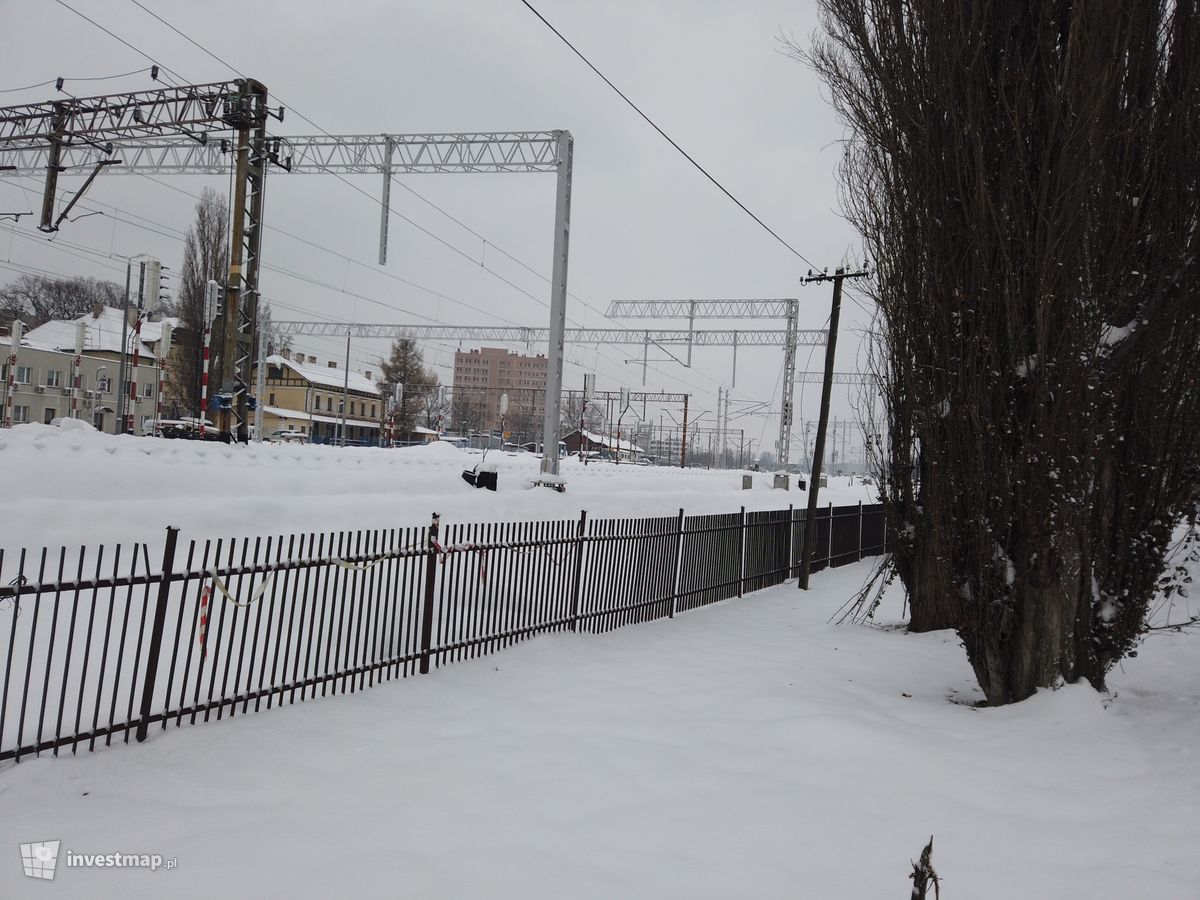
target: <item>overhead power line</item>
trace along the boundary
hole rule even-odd
[[[761,219],[719,181],[639,107],[602,72],[527,0],[520,1],[628,105],[710,182],[762,228],[793,254],[811,267],[818,268],[814,264]]]
[[[151,62],[155,63],[164,72],[168,72],[180,81],[187,82],[186,77],[115,33],[98,22],[62,0],[56,0],[57,3],[99,29],[125,46]],[[548,305],[544,301],[520,287],[494,270],[478,262],[468,255],[410,219],[392,210],[391,214],[396,215],[438,242],[442,243],[455,252],[475,265],[480,265],[490,275],[503,282],[525,296],[544,306]],[[543,279],[547,277],[517,258],[502,248],[461,221],[434,203],[410,188],[402,186],[415,196],[461,227],[493,248],[497,250],[504,256],[521,267]],[[137,0],[131,0],[133,4],[172,31],[189,42],[210,57],[228,68],[232,71],[244,77],[239,69],[210,50]],[[331,136],[329,132],[307,116],[286,102],[276,94],[276,98],[300,118],[327,136]],[[335,172],[333,176],[356,192],[361,194],[375,204],[380,204],[379,200]],[[586,301],[572,293],[571,296],[591,311],[607,319],[612,319],[602,311]],[[717,384],[717,380],[700,370],[698,373],[708,380]],[[689,380],[677,374],[669,376],[690,384]],[[466,306],[471,306],[446,296],[447,301]],[[664,376],[669,374],[655,367],[651,367]],[[360,297],[370,302],[380,302],[373,298]],[[609,359],[610,354],[599,351]],[[691,384],[697,389],[703,391],[698,385]],[[753,213],[748,210],[744,210],[753,217]],[[610,361],[619,362],[613,356]],[[730,193],[731,199],[738,202]],[[333,289],[338,289],[334,286],[329,285]],[[404,282],[404,279],[396,279]],[[342,293],[350,293],[343,290]],[[444,293],[439,295],[445,297]],[[288,236],[297,237],[292,235]]]

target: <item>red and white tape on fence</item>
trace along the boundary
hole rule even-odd
[[[206,584],[201,595],[199,613],[199,642],[203,658],[207,658],[206,636],[207,632],[209,604],[211,591],[211,587]]]

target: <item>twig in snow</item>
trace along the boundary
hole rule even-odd
[[[934,890],[935,900],[940,900],[940,883],[939,878],[931,863],[933,836],[931,836],[929,842],[922,852],[919,862],[913,864],[913,871],[909,877],[914,881],[910,900],[926,900],[928,888],[932,882]]]

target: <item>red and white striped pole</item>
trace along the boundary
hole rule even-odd
[[[79,419],[79,400],[82,384],[82,377],[81,366],[87,326],[85,322],[79,321],[77,325],[75,344],[75,354],[73,360],[73,368],[71,392],[71,419]]]
[[[132,365],[130,376],[129,411],[127,415],[126,433],[135,434],[137,391],[137,374],[139,363],[140,338],[142,323],[142,317],[140,309],[134,326],[133,340]]]
[[[161,436],[161,425],[165,392],[166,364],[171,350],[172,330],[169,324],[163,323],[159,344],[158,380],[155,416],[155,436]]]
[[[11,341],[11,350],[7,363],[7,373],[3,422],[3,428],[11,428],[13,424],[13,407],[15,392],[15,375],[18,352],[22,335],[22,323],[18,320],[14,320],[12,324]]]
[[[210,279],[206,284],[206,288],[203,315],[204,320],[201,381],[200,392],[199,437],[203,441],[205,437],[210,356],[211,326],[217,315],[219,309],[218,298],[219,286],[217,282]]]
[[[200,394],[199,433],[201,441],[205,438],[205,429],[209,373],[211,328],[206,325],[203,334],[202,364]]]

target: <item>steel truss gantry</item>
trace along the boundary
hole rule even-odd
[[[328,337],[342,337],[396,339],[407,337],[419,340],[486,340],[515,343],[536,343],[546,339],[549,330],[545,328],[514,326],[461,326],[414,324],[375,324],[284,321],[273,323],[272,328],[282,335]],[[786,346],[790,334],[784,330],[760,330],[738,331],[726,329],[702,330],[665,329],[566,328],[563,335],[568,343],[592,344],[641,345],[648,341],[653,344],[707,346]],[[797,331],[797,340],[802,344],[825,345],[826,331]]]
[[[548,401],[544,422],[544,440],[557,440],[560,421],[571,189],[573,165],[573,138],[568,130],[552,131],[347,135],[265,136],[251,143],[260,159],[265,157],[297,174],[378,174],[382,176],[379,264],[386,263],[391,183],[395,174],[556,173],[557,178],[549,328],[537,330],[548,340]],[[118,152],[122,158],[105,161],[106,170],[115,174],[225,174],[229,167],[228,152],[237,149],[239,174],[242,170],[242,144],[208,140],[203,132],[188,138],[160,136],[168,128],[133,129],[118,135],[103,149],[110,154]],[[54,149],[34,141],[12,146],[0,141],[0,176],[44,173]],[[72,145],[58,148],[57,166],[89,164],[97,149]],[[542,464],[544,474],[558,475],[558,456],[545,454]],[[252,340],[243,341],[231,358],[247,361]],[[255,230],[261,221],[261,189],[250,193],[259,200],[259,217],[251,217]],[[247,257],[257,262],[258,243],[247,245]],[[227,334],[232,331],[228,303],[226,307]],[[239,391],[239,409],[244,408],[245,392]],[[189,108],[182,106],[176,117],[183,116]],[[247,177],[254,177],[255,169],[250,165]]]
[[[611,302],[608,315],[614,318],[688,318],[688,333],[695,333],[693,327],[695,318],[735,318],[739,319],[782,318],[786,320],[786,330],[782,333],[784,350],[780,428],[777,446],[781,468],[786,470],[789,461],[794,395],[796,349],[800,344],[828,346],[828,331],[798,332],[798,300],[794,298],[774,298],[770,299],[738,299],[620,300]],[[734,349],[732,386],[736,381],[736,356],[738,337],[755,333],[734,331]],[[687,365],[691,364],[691,343],[689,340]],[[817,340],[808,338],[819,334]]]
[[[236,79],[217,83],[163,87],[148,91],[82,98],[67,97],[46,102],[0,108],[0,175],[38,175],[46,178],[39,230],[53,233],[100,172],[132,171],[119,154],[148,142],[173,140],[198,146],[207,143],[209,133],[233,130],[234,141],[220,143],[236,152],[230,259],[223,308],[225,329],[223,390],[233,396],[230,408],[222,413],[226,430],[244,432],[248,378],[256,319],[265,174],[269,165],[280,163],[265,135],[268,117],[282,118],[282,110],[273,113],[267,105],[267,87],[252,79]],[[54,215],[59,174],[77,167],[91,167],[91,173],[56,219]]]
[[[296,174],[353,174],[506,173],[557,172],[557,131],[531,132],[272,136],[272,145]],[[228,170],[229,145],[218,142],[164,138],[132,142],[114,141],[114,150],[121,151],[122,161],[114,171],[131,173],[183,175],[225,174]],[[46,163],[45,147],[29,147],[18,153],[0,151],[0,164],[17,166],[16,174],[41,174]]]
[[[867,373],[849,372],[841,372],[832,374],[832,384],[857,385],[870,385],[874,383],[874,376]],[[811,371],[797,373],[796,384],[822,384],[824,380],[824,373]]]

